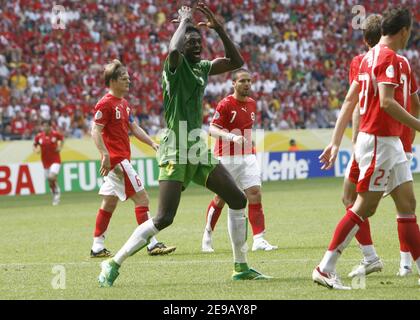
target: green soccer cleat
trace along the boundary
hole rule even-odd
[[[232,280],[268,280],[273,278],[273,277],[265,275],[251,268],[248,268],[247,263],[243,264],[235,263],[235,269],[232,276]]]
[[[155,246],[151,249],[147,248],[147,251],[149,255],[153,256],[162,255],[166,255],[171,253],[175,251],[176,249],[176,247],[174,246],[170,246],[168,247],[164,244],[160,242],[159,242],[155,244]]]
[[[101,272],[99,275],[98,280],[100,287],[111,287],[118,276],[119,274],[118,269],[121,267],[116,262],[111,259],[110,259],[103,261],[101,264]]]

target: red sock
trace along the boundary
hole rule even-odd
[[[398,226],[398,233],[400,245],[404,246],[410,250],[405,251],[405,252],[409,251],[415,261],[420,257],[420,231],[416,221],[415,215],[413,218],[397,218]]]
[[[370,225],[369,221],[367,218],[358,226],[360,227],[358,232],[357,232],[355,236],[360,245],[364,246],[368,245],[372,245],[373,243],[371,236]]]
[[[206,221],[208,224],[209,218],[209,216],[211,220],[210,221],[211,230],[214,231],[216,224],[221,214],[223,208],[221,208],[217,207],[214,201],[215,200],[212,200],[208,207],[206,217]]]
[[[253,235],[257,235],[263,233],[265,230],[265,220],[261,203],[257,203],[259,204],[249,204],[248,207],[248,213],[249,221],[251,225],[253,233]]]
[[[138,225],[142,224],[143,223],[149,219],[148,212],[149,212],[149,208],[148,207],[140,206],[139,207],[135,207],[135,212],[136,218]]]
[[[99,209],[96,220],[96,226],[94,234],[94,237],[98,237],[105,233],[106,229],[107,230],[109,223],[110,220],[112,216],[112,211],[111,213],[104,210],[103,209]]]
[[[364,221],[360,217],[355,214],[351,209],[348,209],[345,216],[341,219],[336,228],[334,234],[333,238],[330,243],[328,250],[331,251],[337,250],[341,253],[347,246],[357,231],[359,225]]]

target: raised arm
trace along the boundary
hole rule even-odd
[[[92,129],[91,134],[96,146],[99,151],[101,155],[101,162],[100,173],[102,176],[106,176],[109,172],[111,168],[110,159],[109,153],[105,145],[103,140],[102,135],[103,126],[94,123]]]
[[[209,75],[215,75],[231,71],[239,68],[243,66],[244,61],[239,51],[231,40],[221,24],[216,18],[211,10],[204,3],[200,2],[197,6],[197,10],[203,13],[207,18],[209,22],[202,22],[198,23],[198,26],[205,26],[214,29],[218,34],[223,43],[225,52],[225,57],[221,58],[217,58],[212,61],[212,65],[210,70]]]
[[[179,65],[181,61],[181,51],[184,43],[185,33],[188,24],[192,22],[192,12],[190,7],[184,6],[178,10],[179,16],[176,22],[180,22],[176,31],[172,37],[169,46],[169,67],[171,72],[174,72]]]

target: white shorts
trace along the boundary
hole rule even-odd
[[[387,188],[383,196],[385,196],[384,197],[388,195],[397,187],[404,183],[409,181],[413,181],[413,178],[411,170],[411,161],[413,157],[412,153],[406,153],[406,154],[408,161],[396,165],[394,169],[391,174],[394,177],[390,177],[389,184],[388,182]]]
[[[137,173],[134,169],[131,164],[128,160],[124,160],[118,164],[110,171],[106,177],[104,177],[104,182],[99,191],[100,195],[112,196],[116,196],[122,201],[124,201],[136,193],[144,189],[144,187]]]
[[[251,187],[256,186],[261,186],[261,174],[260,169],[258,165],[256,156],[253,154],[248,155],[228,156],[219,157],[220,161],[229,172],[232,176],[237,185],[240,189],[245,190]]]
[[[45,169],[44,168],[44,173],[47,180],[51,175],[57,176],[59,173],[61,165],[60,163],[53,163],[49,168]]]
[[[399,137],[382,137],[376,136],[362,132],[360,132],[357,138],[357,142],[355,148],[355,160],[359,165],[360,173],[357,188],[358,193],[369,191],[385,192],[392,186],[396,186],[396,184],[406,178],[406,174],[405,170],[401,170],[397,167],[401,164],[407,165],[408,160]]]

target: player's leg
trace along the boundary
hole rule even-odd
[[[382,196],[383,192],[378,192],[366,191],[368,192],[359,193],[355,202],[352,208],[347,210],[346,214],[337,225],[334,232],[333,237],[325,254],[318,267],[314,269],[312,277],[315,282],[332,289],[351,289],[342,285],[341,282],[336,274],[336,264],[341,254],[348,245],[359,229],[359,225],[362,223],[364,219],[374,214]]]
[[[216,194],[210,203],[207,209],[206,220],[206,224],[202,240],[202,252],[214,252],[212,241],[212,234],[225,204],[224,200],[217,195]]]
[[[105,243],[104,245],[106,231],[107,231],[110,220],[119,200],[117,196],[108,195],[104,195],[102,201],[101,206],[97,213],[94,234],[93,242],[90,255],[93,258],[100,258],[107,257],[111,256],[111,252],[105,248]]]
[[[252,251],[262,250],[265,251],[269,251],[278,249],[278,247],[270,244],[264,237],[265,231],[265,219],[262,204],[261,185],[255,185],[245,189],[244,191],[248,200],[248,216],[250,224],[252,229],[253,235],[253,242]]]
[[[58,205],[60,201],[61,191],[58,184],[57,180],[60,168],[60,164],[58,163],[53,163],[50,167],[48,171],[48,177],[47,177],[50,188],[53,195],[53,200],[52,204],[54,205]]]
[[[413,188],[413,181],[407,181],[396,188],[392,191],[391,195],[395,203],[397,211],[398,234],[400,242],[404,247],[408,248],[420,274],[420,232],[415,213],[416,205],[416,201]]]
[[[119,274],[119,268],[128,257],[133,255],[145,247],[148,243],[151,237],[155,236],[158,232],[171,224],[173,220],[180,201],[182,186],[182,182],[176,181],[165,181],[159,181],[159,205],[156,217],[148,219],[148,220],[137,227],[124,245],[116,254],[113,258],[105,261],[101,265],[101,272],[98,278],[99,286],[108,287],[112,286]]]
[[[247,201],[245,195],[238,187],[229,172],[219,163],[209,174],[206,183],[206,187],[217,194],[223,199],[225,200],[229,207],[228,214],[228,229],[232,245],[234,260],[234,271],[233,280],[246,280],[250,279],[255,280],[265,279],[269,278],[254,270],[249,268],[247,262],[247,246],[246,242],[247,234],[247,220],[245,214],[245,209]]]
[[[151,217],[149,210],[149,198],[147,192],[143,189],[129,198],[135,203],[135,212],[136,218],[138,225],[140,225],[150,219]],[[158,241],[155,236],[152,236],[148,245],[147,246],[147,250],[148,254],[153,256],[158,255],[165,255],[170,253],[176,250],[176,246],[171,246],[167,247],[164,243]]]

